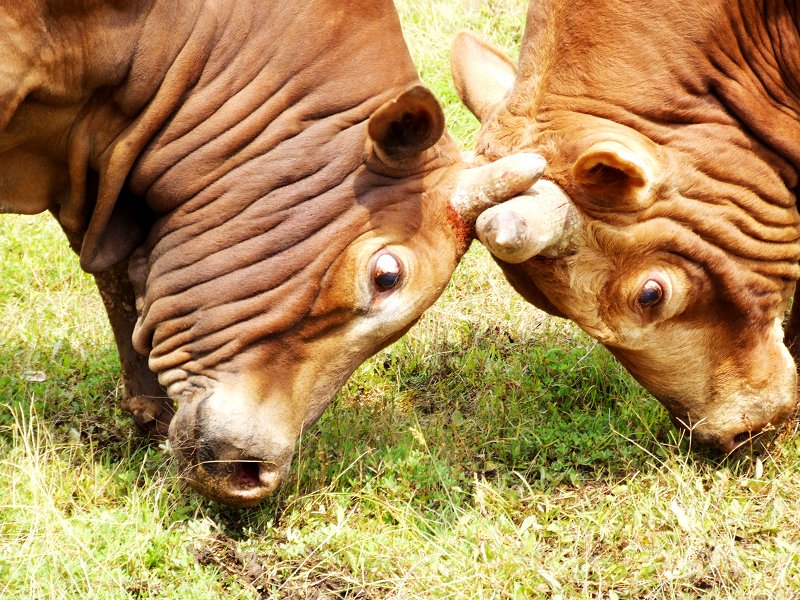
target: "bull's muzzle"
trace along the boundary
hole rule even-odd
[[[198,441],[195,463],[189,465],[184,474],[185,480],[195,489],[207,497],[237,507],[246,507],[253,506],[263,501],[279,487],[288,473],[291,462],[291,452],[284,456],[256,457],[227,444],[206,440]]]
[[[284,428],[276,425],[270,417],[260,418],[258,414],[238,413],[231,410],[221,412],[214,410],[213,396],[205,400],[180,406],[170,425],[170,441],[178,465],[181,478],[193,488],[207,498],[236,507],[250,507],[262,502],[279,487],[289,472],[293,455],[295,438]]]

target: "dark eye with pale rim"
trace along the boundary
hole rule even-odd
[[[648,280],[641,289],[637,298],[637,303],[641,306],[647,308],[651,307],[659,303],[663,297],[663,291],[661,286],[656,280]]]
[[[378,257],[374,263],[372,276],[375,286],[382,291],[387,291],[392,289],[397,286],[401,278],[402,272],[402,268],[399,260],[389,253],[384,253]]]

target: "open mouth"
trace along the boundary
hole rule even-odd
[[[259,462],[253,461],[241,461],[234,464],[234,473],[232,479],[236,486],[243,490],[259,487],[261,485],[260,476],[260,467]]]
[[[248,507],[256,505],[270,496],[279,486],[283,478],[283,472],[275,463],[251,459],[232,461],[213,461],[199,464],[189,470],[186,479],[190,486],[203,495],[213,500],[238,507]]]

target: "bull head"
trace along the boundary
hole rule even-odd
[[[223,194],[209,202],[189,202],[159,219],[148,241],[131,259],[131,279],[137,287],[139,318],[134,335],[135,349],[149,356],[149,365],[178,407],[169,429],[173,448],[188,481],[206,496],[241,507],[255,504],[275,490],[288,472],[297,438],[317,420],[336,392],[361,362],[405,333],[442,292],[472,235],[475,217],[486,208],[529,189],[545,166],[537,155],[512,156],[492,164],[468,168],[445,132],[441,107],[427,88],[415,85],[381,105],[328,143],[335,152],[324,156],[298,154],[292,168],[300,170],[308,160],[314,164],[305,181],[285,185],[257,200],[245,202]],[[294,152],[290,141],[282,152]]]
[[[631,127],[578,110],[582,99],[569,96],[575,66],[564,67],[564,76],[553,63],[558,51],[535,47],[534,40],[548,45],[552,38],[528,39],[518,76],[516,67],[494,47],[464,32],[453,43],[452,72],[461,98],[482,123],[478,152],[489,160],[517,151],[540,152],[549,161],[543,179],[518,198],[485,211],[477,221],[477,235],[494,256],[514,288],[532,303],[554,315],[570,318],[606,346],[637,379],[665,405],[675,423],[691,431],[693,440],[729,452],[759,433],[783,422],[796,407],[796,367],[783,341],[781,322],[798,278],[800,224],[792,193],[755,153],[721,157],[688,144],[657,143]],[[702,143],[729,155],[733,150],[708,136]],[[548,82],[557,79],[560,91],[548,96]],[[736,166],[731,173],[722,173],[726,159]],[[600,102],[583,101],[600,113]]]

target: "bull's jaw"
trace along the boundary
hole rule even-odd
[[[373,353],[401,335],[416,321],[415,314],[425,308],[413,307],[413,311],[405,317],[409,324],[397,333],[395,320],[384,313],[352,322],[346,331],[336,331],[319,339],[304,343],[294,338],[288,345],[304,346],[307,355],[303,361],[272,360],[268,358],[276,349],[267,344],[241,367],[232,367],[229,373],[215,373],[224,383],[200,376],[191,376],[168,388],[171,398],[179,397],[178,409],[170,424],[169,437],[182,476],[189,485],[208,498],[237,507],[253,506],[269,497],[284,481],[290,470],[295,445],[303,432],[315,423],[356,368]],[[277,340],[277,352],[287,340]]]
[[[269,497],[289,475],[295,445],[303,431],[317,421],[335,394],[366,356],[339,351],[338,356],[328,352],[325,360],[305,363],[299,371],[290,367],[271,369],[264,365],[255,364],[245,372],[222,374],[227,383],[214,382],[206,395],[199,394],[197,399],[180,403],[169,429],[170,441],[183,478],[193,488],[208,498],[237,507],[253,506]]]
[[[253,506],[266,499],[280,486],[290,471],[295,444],[303,431],[317,421],[334,395],[359,364],[368,356],[361,352],[341,352],[333,339],[329,351],[318,341],[304,345],[296,336],[291,339],[280,338],[240,354],[234,360],[215,369],[212,376],[190,375],[180,369],[162,374],[160,380],[175,379],[166,389],[179,406],[170,424],[169,436],[182,478],[193,488],[208,498],[237,507]],[[300,360],[297,354],[298,347],[311,354]],[[290,355],[284,352],[286,346],[296,349]]]
[[[744,345],[727,338],[723,331],[675,329],[671,337],[669,331],[664,332],[664,347],[656,343],[662,332],[656,331],[653,339],[637,348],[608,348],[637,380],[656,396],[667,409],[673,422],[688,435],[693,444],[700,444],[724,453],[729,453],[756,440],[760,443],[768,440],[771,433],[797,409],[797,371],[794,360],[783,342],[782,319],[776,318],[763,334],[747,334],[757,339],[759,343]],[[678,349],[670,354],[663,351],[663,347]]]

